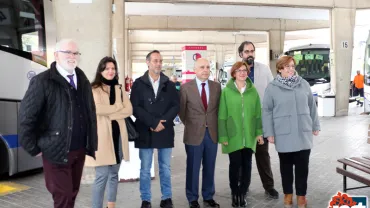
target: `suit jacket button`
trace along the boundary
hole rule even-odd
[[[68,162],[68,160],[66,159],[64,159],[64,162]]]

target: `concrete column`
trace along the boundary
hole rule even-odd
[[[113,49],[113,53],[117,62],[118,66],[119,80],[120,85],[125,83],[126,72],[125,68],[126,68],[125,44],[126,40],[125,39],[126,35],[125,24],[125,4],[124,0],[115,0],[113,1],[114,5],[114,11],[112,17],[112,31]]]
[[[242,60],[240,56],[239,57],[238,47],[239,47],[241,43],[245,41],[245,35],[235,35],[235,60],[233,61],[237,62],[235,61],[240,61]]]
[[[269,33],[269,52],[272,51],[272,60],[270,60],[270,68],[274,77],[275,77],[277,73],[276,70],[276,62],[278,58],[282,53],[283,55],[284,46],[285,34],[285,30],[270,30]],[[270,53],[267,55],[269,55],[268,59],[270,59]]]
[[[330,64],[331,87],[332,91],[336,94],[335,111],[335,116],[348,116],[348,107],[349,91],[351,75],[352,64],[352,60],[354,35],[354,31],[356,11],[355,9],[333,8],[330,13],[331,31],[331,41]]]
[[[112,0],[96,1],[92,1],[92,3],[87,3],[83,4],[79,3],[72,3],[62,0],[64,1],[53,1],[54,12],[56,22],[57,40],[68,38],[74,39],[78,43],[81,54],[81,58],[79,66],[91,81],[94,77],[99,62],[104,56],[111,55],[111,28]]]
[[[216,59],[216,73],[215,78],[217,78],[216,81],[218,81],[219,76],[218,78],[219,68],[220,70],[223,66],[225,59],[225,55],[224,50],[222,45],[216,45],[215,55]]]
[[[112,36],[111,29],[112,7],[112,0],[92,1],[92,3],[81,4],[63,0],[64,1],[53,1],[53,5],[56,23],[57,40],[68,38],[74,39],[78,44],[81,55],[79,66],[85,73],[91,82],[94,78],[99,61],[106,56],[110,56],[112,51]],[[95,177],[95,172],[94,168],[86,167],[84,170],[81,182],[83,184],[93,184]]]

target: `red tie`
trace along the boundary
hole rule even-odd
[[[206,111],[208,106],[207,103],[207,98],[205,88],[205,84],[207,83],[201,83],[202,87],[201,98],[205,109]]]

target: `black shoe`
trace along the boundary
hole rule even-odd
[[[239,195],[237,194],[232,194],[232,207],[239,207]]]
[[[210,200],[205,200],[203,201],[204,205],[204,207],[214,207],[219,208],[220,206],[217,202],[212,199]]]
[[[146,201],[142,201],[142,203],[141,208],[151,208],[152,207],[150,202]]]
[[[361,103],[361,107],[363,107],[363,103]]]
[[[278,199],[279,198],[279,194],[273,187],[272,189],[266,190],[265,193],[268,197],[275,199]]]
[[[190,207],[191,208],[200,208],[200,206],[198,202],[199,201],[192,201],[192,203],[191,201],[189,205]]]
[[[173,205],[172,200],[173,199],[169,198],[165,200],[161,200],[160,207],[163,208],[173,208]]]
[[[239,196],[239,206],[242,207],[246,207],[247,205],[246,194],[242,194],[240,195]]]

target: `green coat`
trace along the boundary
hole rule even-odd
[[[263,135],[261,113],[261,107],[259,95],[251,80],[247,77],[246,84],[246,89],[242,95],[234,84],[234,78],[230,80],[222,91],[219,108],[218,121],[218,141],[222,146],[222,152],[226,154],[245,148],[251,148],[255,153],[257,142],[257,136]],[[227,146],[222,144],[224,142],[228,142]]]

